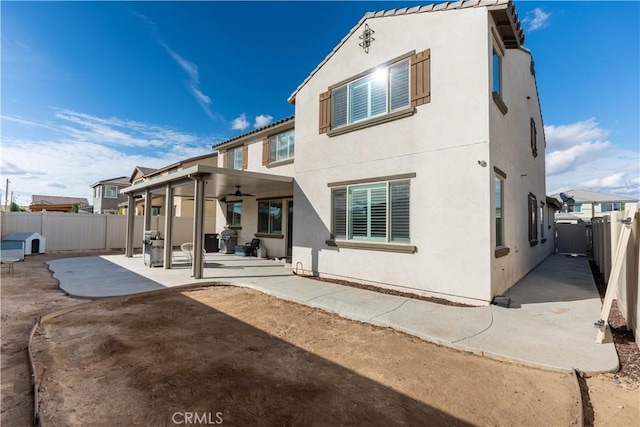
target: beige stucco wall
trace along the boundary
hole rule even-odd
[[[503,91],[502,98],[508,109],[507,114],[502,113],[492,98],[490,103],[491,149],[490,172],[495,166],[507,174],[504,190],[504,226],[505,246],[510,248],[509,254],[496,259],[493,251],[495,247],[495,223],[491,221],[491,229],[492,242],[487,251],[491,259],[492,295],[502,294],[545,258],[554,251],[553,240],[549,239],[551,230],[545,229],[546,242],[542,243],[540,228],[540,218],[538,218],[538,245],[530,246],[528,232],[528,193],[535,194],[539,212],[540,202],[546,203],[545,174],[545,143],[543,126],[534,77],[529,69],[532,58],[528,51],[517,49],[507,49],[503,58]],[[537,158],[532,155],[530,132],[530,118],[534,118],[537,129]],[[487,48],[492,49],[491,33]],[[494,195],[491,191],[491,206],[494,206]],[[489,179],[493,184],[493,174]]]
[[[490,57],[486,9],[479,8],[370,19],[365,22],[375,31],[375,40],[367,55],[358,45],[362,28],[358,29],[335,54],[296,95],[296,151],[294,197],[295,203],[293,264],[301,263],[304,268],[320,274],[372,282],[383,286],[481,304],[491,299],[489,249],[491,227],[489,181],[493,175],[489,167],[480,167],[478,160],[489,162],[489,61]],[[331,85],[413,50],[418,51],[431,49],[431,103],[419,107],[413,116],[333,137],[318,133],[319,95]],[[408,254],[328,247],[325,242],[331,235],[331,192],[326,183],[406,173],[417,173],[411,181],[410,222],[411,243],[417,247],[417,253]]]
[[[255,193],[253,197],[245,197],[237,201],[242,201],[241,229],[236,231],[238,244],[244,244],[251,241],[257,232],[258,220],[258,199],[283,199],[283,217],[282,230],[283,238],[277,238],[260,236],[260,247],[266,249],[268,257],[275,257],[280,258],[286,256],[288,214],[287,216],[287,205],[292,199],[293,192],[288,191],[271,192]],[[264,138],[284,132],[293,128],[293,123],[286,123],[248,137],[242,141],[242,145],[246,145],[248,149],[247,171],[284,176],[294,176],[294,162],[275,163],[270,165],[262,165],[262,146]],[[215,201],[216,232],[223,230],[226,223],[226,203]],[[219,154],[217,163],[217,167],[223,167],[223,155]],[[230,203],[236,200],[232,197],[226,197]]]

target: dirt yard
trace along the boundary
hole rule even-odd
[[[576,390],[571,376],[523,367],[440,347],[396,331],[357,322],[245,289],[229,287],[210,287],[100,303],[64,315],[44,324],[35,340],[37,370],[40,377],[41,407],[48,425],[163,425],[186,424],[188,419],[227,425],[426,425],[574,425],[577,420]],[[84,301],[64,297],[39,255],[17,265],[14,276],[2,276],[2,424],[7,425],[27,425],[32,411],[26,352],[27,333],[35,316]],[[589,425],[636,425],[638,418],[638,390],[625,383],[616,384],[614,377],[604,375],[586,379],[590,398],[584,411]]]

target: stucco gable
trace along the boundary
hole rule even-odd
[[[518,46],[524,42],[524,35],[513,4],[512,0],[466,0],[455,2],[449,2],[404,8],[385,10],[374,12],[368,12],[360,20],[338,44],[312,71],[288,98],[289,103],[294,104],[296,95],[306,84],[333,56],[365,22],[367,19],[430,12],[446,11],[469,8],[485,7],[494,10],[505,10],[508,19],[510,23],[509,27],[514,33]]]

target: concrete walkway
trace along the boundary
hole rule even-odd
[[[601,304],[586,258],[575,258],[558,255],[550,256],[507,293],[513,300],[510,309],[495,306],[467,308],[454,307],[327,283],[296,276],[280,262],[244,258],[233,255],[206,254],[204,279],[192,280],[186,260],[177,256],[172,269],[146,268],[140,255],[130,258],[119,255],[62,259],[48,262],[63,290],[71,295],[92,298],[132,294],[181,285],[212,282],[225,283],[252,288],[280,298],[327,310],[348,318],[400,330],[432,342],[500,359],[515,360],[529,365],[555,369],[578,369],[587,373],[610,372],[618,370],[618,358],[609,333],[605,344],[595,344],[596,331],[592,324],[599,319]]]

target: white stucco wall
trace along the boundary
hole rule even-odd
[[[491,144],[491,173],[495,166],[507,174],[504,186],[504,230],[505,246],[511,250],[506,256],[496,258],[494,254],[495,244],[495,222],[491,221],[491,245],[486,252],[491,256],[492,295],[502,294],[553,251],[553,240],[549,239],[552,230],[545,229],[546,242],[542,243],[540,228],[540,218],[538,218],[538,245],[530,246],[528,231],[528,193],[534,194],[537,200],[537,208],[539,213],[540,202],[544,202],[546,206],[545,171],[545,143],[543,125],[534,78],[530,70],[531,56],[527,51],[519,49],[507,49],[503,58],[502,64],[503,82],[502,98],[508,109],[506,114],[502,113],[492,98],[490,104]],[[531,117],[535,120],[537,131],[537,157],[533,156],[531,148],[530,123]],[[492,36],[489,32],[488,48],[492,49]],[[495,206],[494,195],[491,191],[491,209]],[[493,173],[490,178],[493,184]]]
[[[489,143],[489,37],[486,9],[480,8],[369,19],[365,22],[375,31],[375,40],[367,55],[358,45],[362,28],[358,29],[334,55],[296,95],[296,151],[294,195],[295,203],[293,264],[302,263],[303,268],[320,274],[376,283],[383,286],[481,304],[491,299],[489,243],[491,239],[491,168],[479,166],[478,160],[490,163]],[[319,95],[332,85],[413,50],[419,51],[431,49],[431,102],[418,108],[413,116],[332,137],[318,133]],[[410,216],[410,240],[418,252],[410,254],[328,247],[325,243],[331,232],[331,189],[326,185],[331,182],[372,178],[413,172],[417,176],[411,180]]]

